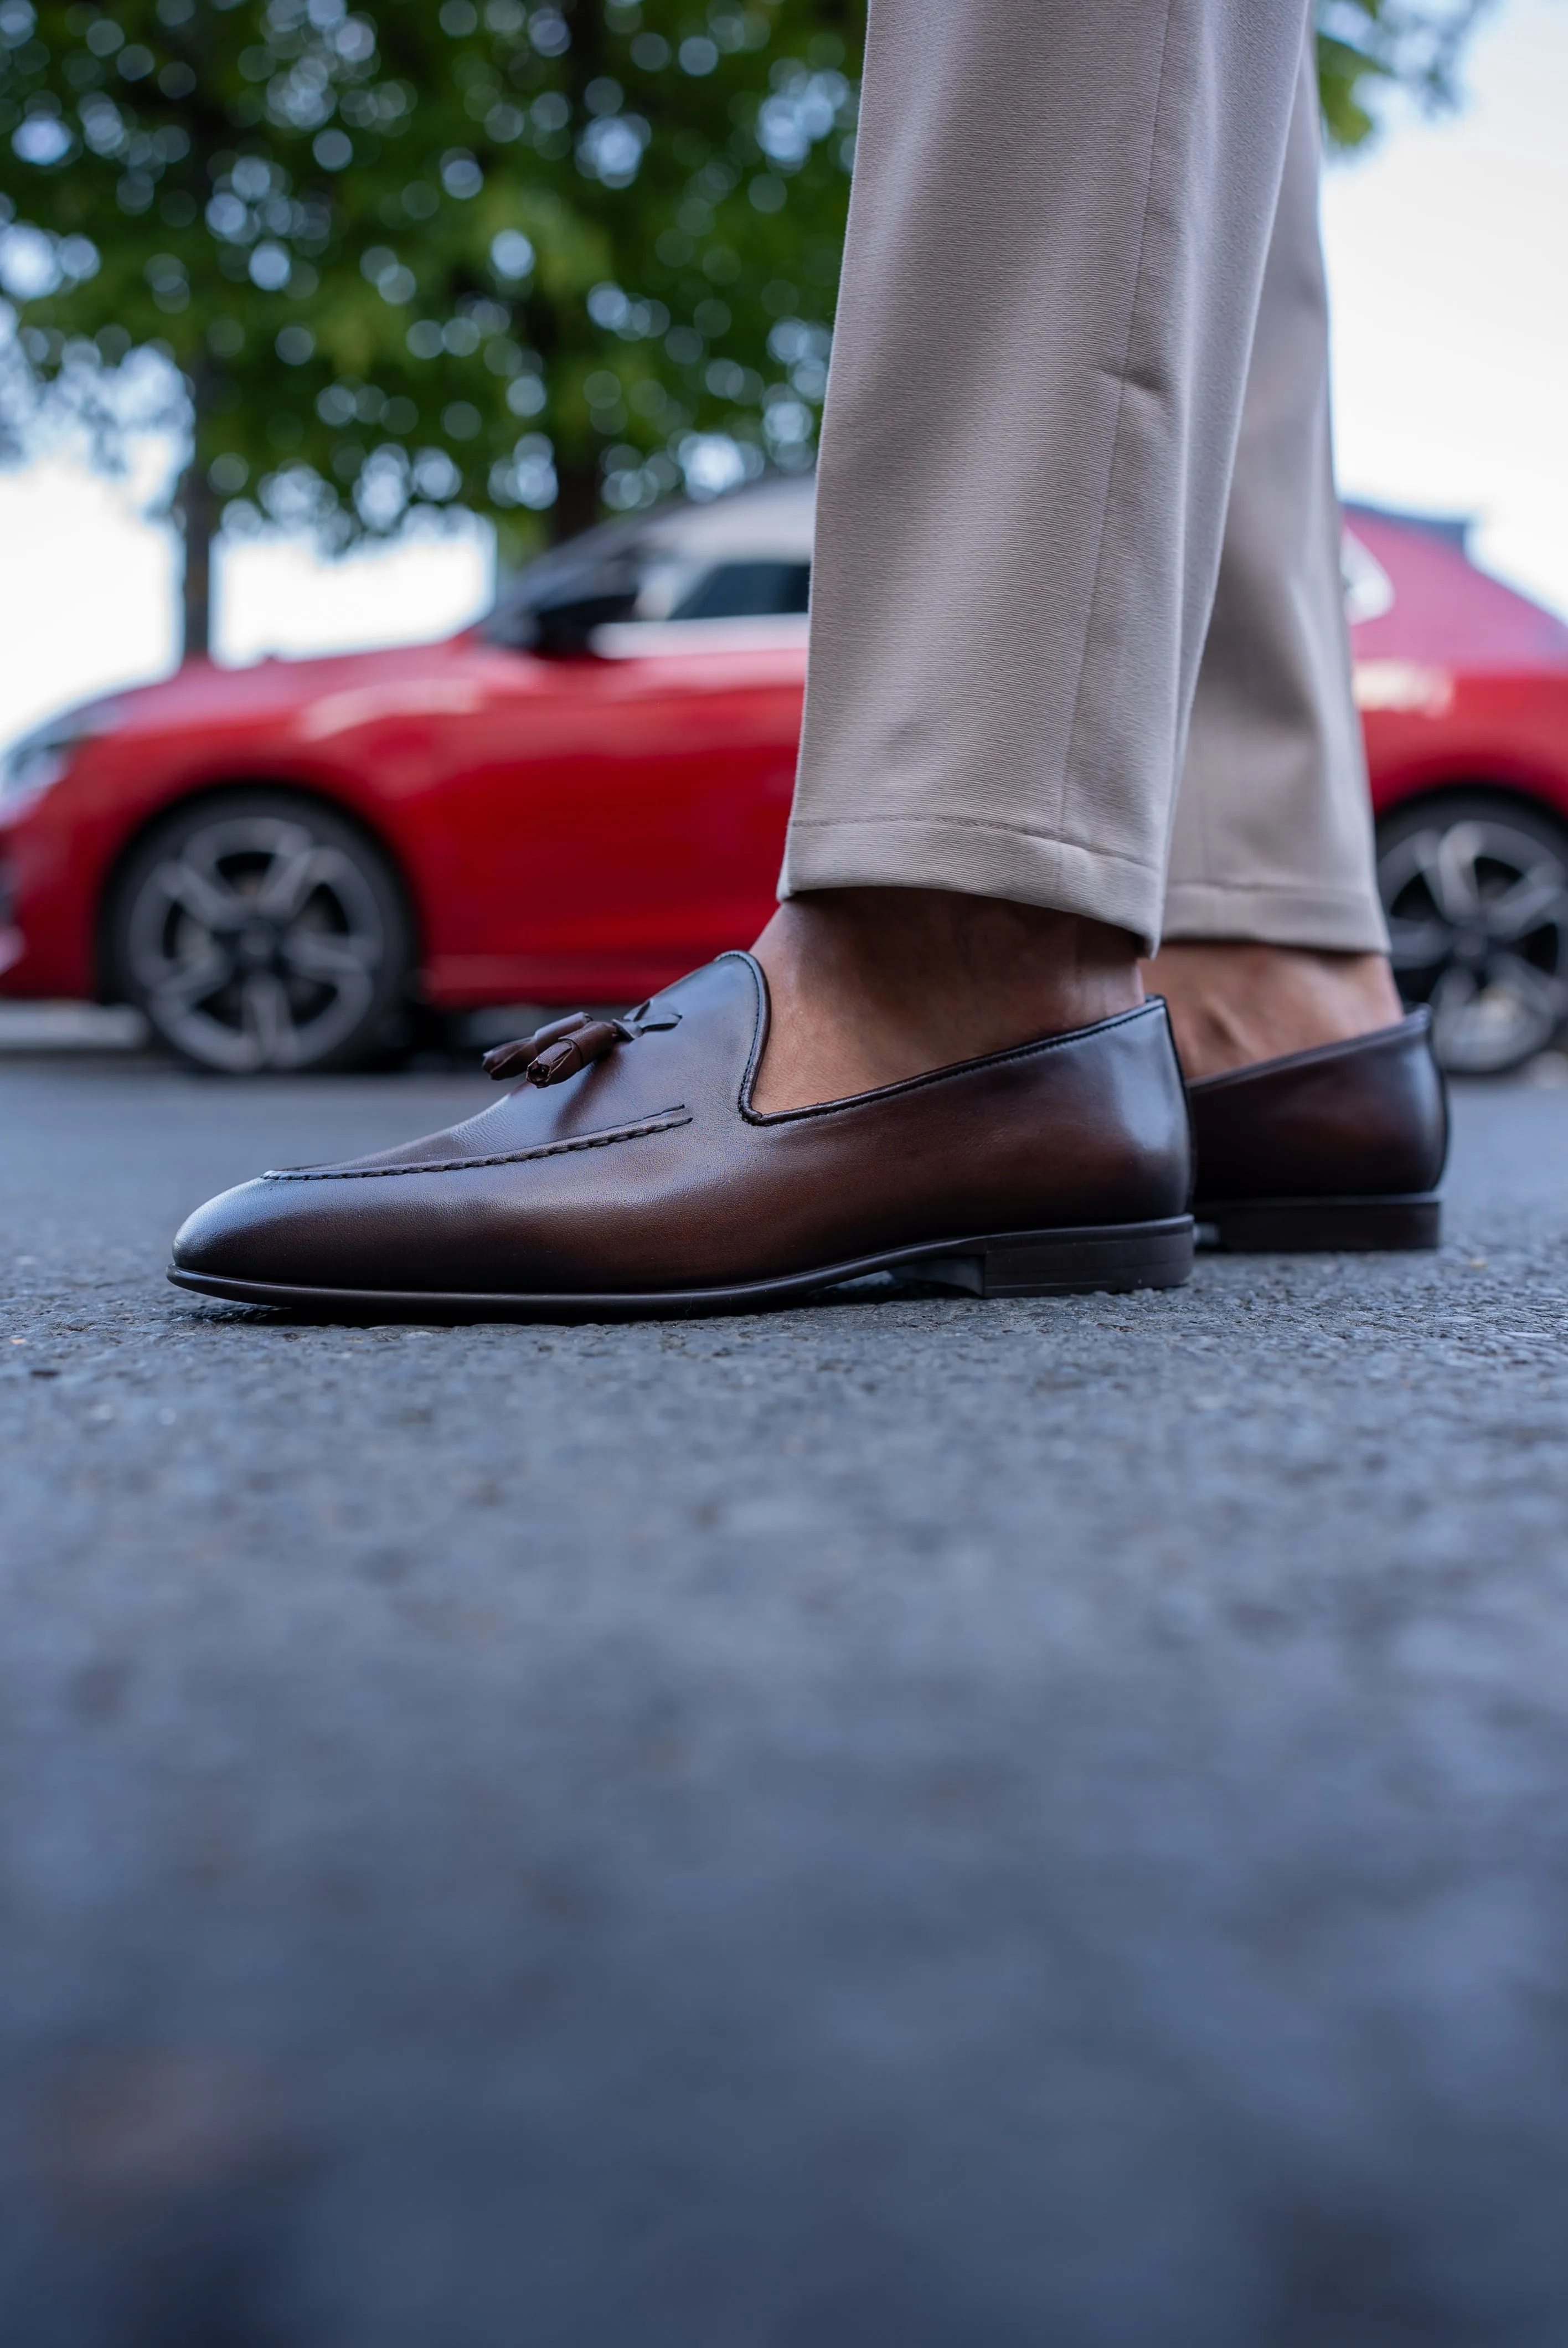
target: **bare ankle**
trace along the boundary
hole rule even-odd
[[[1243,941],[1184,940],[1167,943],[1142,970],[1148,990],[1166,997],[1184,1070],[1190,1081],[1375,1031],[1398,1022],[1403,1011],[1387,960],[1382,955],[1332,953]]]
[[[769,1041],[753,1097],[760,1110],[777,1111],[866,1090],[1133,1008],[1142,999],[1134,942],[1125,932],[1020,903],[935,891],[856,889],[814,892],[783,903],[753,949],[768,980],[773,1013]]]

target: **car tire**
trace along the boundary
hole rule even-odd
[[[1568,1019],[1568,828],[1548,812],[1503,793],[1471,788],[1437,794],[1393,810],[1378,827],[1378,882],[1390,932],[1394,974],[1407,1004],[1431,1005],[1436,1056],[1453,1075],[1505,1075],[1553,1043]]]
[[[138,845],[118,879],[106,912],[106,962],[117,991],[145,1014],[156,1040],[190,1066],[228,1074],[300,1073],[361,1067],[393,1056],[407,1039],[414,962],[411,922],[400,885],[384,854],[352,823],[310,798],[258,788],[225,791],[183,804],[163,819]]]

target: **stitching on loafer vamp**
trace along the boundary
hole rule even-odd
[[[269,1169],[259,1179],[263,1180],[293,1181],[368,1179],[471,1170],[525,1162],[604,1147],[674,1129],[692,1122],[690,1113],[669,1111],[633,1126],[509,1152],[385,1167]]]

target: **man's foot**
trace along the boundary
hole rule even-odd
[[[1430,1014],[1424,1007],[1375,1031],[1242,1066],[1188,1085],[1195,1165],[1195,1216],[1205,1242],[1235,1251],[1296,1251],[1433,1248],[1440,1239],[1440,1211],[1437,1190],[1446,1159],[1448,1127],[1444,1084],[1430,1047]]]
[[[858,888],[814,892],[784,901],[753,949],[767,977],[772,1007],[768,1042],[754,1089],[754,1105],[765,1115],[839,1099],[1050,1035],[1062,1034],[1136,1007],[1143,1000],[1134,942],[1127,932],[1016,902],[938,891]]]
[[[759,1116],[751,1088],[768,1021],[768,984],[751,956],[729,953],[621,1019],[551,1022],[549,1032],[489,1056],[494,1075],[523,1074],[518,1086],[466,1124],[354,1162],[272,1172],[207,1203],[177,1235],[171,1277],[200,1293],[333,1313],[520,1317],[709,1310],[790,1302],[846,1278],[898,1269],[980,1295],[1041,1295],[1180,1285],[1191,1270],[1188,1112],[1163,1011],[1154,1004],[997,1054],[987,1036],[942,1068],[835,1104]]]
[[[1405,1014],[1387,961],[1382,955],[1324,953],[1245,942],[1195,940],[1167,942],[1141,970],[1148,992],[1166,997],[1182,1066],[1190,1084],[1245,1066],[1396,1026]]]
[[[1447,1112],[1442,1078],[1430,1051],[1429,1014],[1406,1014],[1385,958],[1217,940],[1173,942],[1142,967],[1146,984],[1166,999],[1189,1092],[1195,1163],[1195,1216],[1205,1242],[1234,1250],[1286,1251],[1431,1248],[1440,1239],[1439,1184],[1447,1151]]]
[[[1206,937],[1174,941],[1143,966],[1143,983],[1169,1005],[1193,1121],[1196,1224],[1209,1245],[1295,1254],[1306,1250],[1438,1246],[1438,1187],[1449,1146],[1449,1113],[1425,1011],[1408,1016],[1381,953],[1327,953]]]

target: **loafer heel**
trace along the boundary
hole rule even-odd
[[[1011,1234],[987,1239],[982,1254],[930,1260],[908,1266],[910,1277],[989,1297],[1055,1296],[1182,1286],[1191,1278],[1195,1232],[1192,1217],[1181,1216],[1151,1222]]]
[[[1440,1241],[1440,1202],[1435,1192],[1402,1196],[1282,1199],[1199,1205],[1195,1212],[1201,1244],[1224,1251],[1244,1252],[1379,1251],[1433,1250]]]

